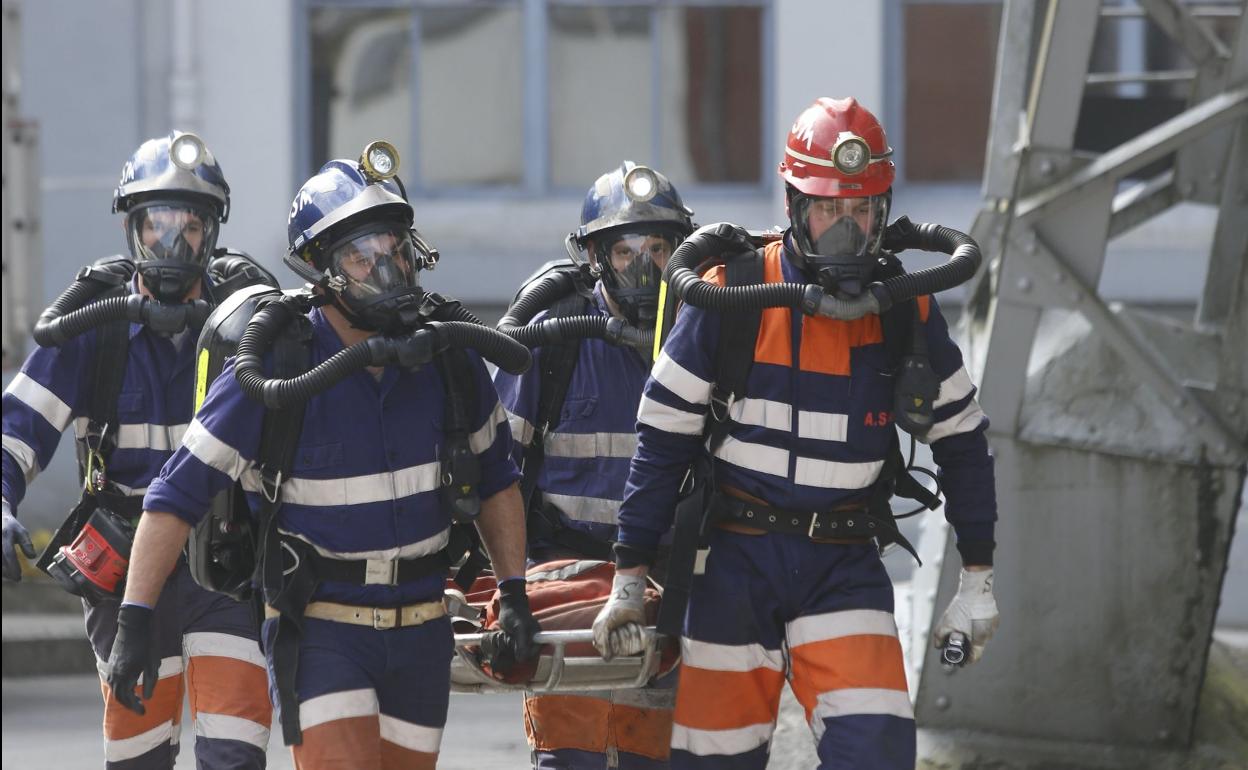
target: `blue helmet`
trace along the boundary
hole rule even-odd
[[[394,333],[417,322],[418,305],[423,296],[416,273],[437,263],[438,255],[413,228],[414,213],[395,174],[398,165],[397,154],[389,144],[384,147],[392,153],[384,175],[373,170],[364,161],[379,143],[370,144],[359,162],[339,158],[328,162],[302,186],[292,202],[288,220],[288,252],[283,261],[303,279],[325,290],[335,305],[358,328]]]
[[[127,241],[131,255],[147,289],[161,302],[181,303],[202,277],[215,250],[220,224],[229,218],[230,191],[220,167],[201,139],[192,133],[173,131],[169,135],[145,141],[124,165],[113,199],[113,212],[125,213]]]
[[[662,271],[676,246],[694,230],[691,210],[685,206],[677,190],[664,175],[650,168],[626,160],[620,167],[600,176],[587,193],[582,207],[580,227],[567,238],[568,250],[574,261],[582,263],[578,250],[588,252],[591,273],[601,279],[605,291],[630,323],[643,326],[653,322],[657,308]]]

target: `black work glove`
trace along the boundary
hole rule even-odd
[[[16,548],[20,548],[27,559],[35,559],[37,554],[27,530],[14,516],[7,501],[3,501],[3,575],[4,579],[16,582],[21,580],[21,565],[16,554]]]
[[[526,590],[527,582],[520,577],[503,581],[499,586],[500,598],[498,629],[490,634],[483,640],[482,649],[492,670],[506,675],[517,663],[527,662],[539,655],[540,645],[536,643],[534,637],[542,629],[530,610]]]
[[[153,618],[154,610],[139,605],[126,604],[121,606],[117,622],[118,628],[107,666],[106,681],[117,701],[127,708],[141,715],[145,713],[145,707],[135,692],[140,674],[143,678],[142,700],[151,700],[159,675],[160,658],[156,650]]]

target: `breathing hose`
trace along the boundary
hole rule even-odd
[[[647,350],[653,346],[654,331],[638,329],[620,318],[588,314],[545,319],[539,323],[530,325],[530,321],[542,310],[576,290],[576,282],[570,271],[554,270],[523,289],[508,311],[497,324],[497,330],[529,348],[581,338],[597,338],[619,346],[631,346]]]
[[[746,230],[729,223],[718,223],[700,228],[683,241],[672,255],[665,272],[665,281],[683,302],[699,307],[732,312],[774,307],[791,307],[809,315],[819,315],[842,320],[852,320],[871,313],[882,313],[898,303],[926,294],[947,290],[967,281],[974,275],[982,260],[978,245],[970,236],[948,227],[927,223],[915,225],[904,216],[889,226],[884,239],[884,248],[895,252],[911,248],[950,254],[950,259],[945,264],[875,282],[859,297],[844,299],[826,293],[819,285],[783,282],[743,286],[717,286],[702,279],[695,269],[709,259],[754,251],[754,246]]]
[[[362,368],[395,364],[408,368],[415,368],[432,361],[435,356],[449,348],[471,348],[510,374],[522,374],[531,363],[531,354],[523,345],[494,330],[466,320],[426,323],[410,334],[400,337],[374,335],[337,353],[304,374],[288,379],[267,378],[263,371],[263,357],[281,332],[297,316],[307,311],[307,298],[284,296],[261,307],[249,321],[238,345],[235,361],[235,376],[243,392],[249,397],[265,404],[267,408],[278,409],[306,402]],[[461,318],[473,315],[465,310],[455,314]]]
[[[89,292],[83,290],[85,282],[75,282],[47,309],[42,313],[35,326],[34,335],[37,344],[44,347],[57,347],[89,330],[110,322],[123,320],[143,324],[157,333],[174,334],[186,329],[202,326],[213,308],[207,301],[198,299],[186,303],[168,304],[137,294],[107,297],[91,303]],[[85,301],[90,303],[68,311],[68,307]]]

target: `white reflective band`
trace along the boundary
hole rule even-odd
[[[765,744],[770,740],[774,727],[774,722],[766,722],[741,728],[725,730],[702,730],[686,727],[677,723],[673,724],[671,748],[685,751],[698,756],[743,754]]]
[[[746,672],[763,668],[779,671],[783,670],[783,655],[780,649],[770,650],[759,644],[731,645],[704,642],[681,637],[682,664],[706,670],[734,672]]]
[[[830,159],[824,159],[798,152],[786,146],[785,153],[798,160],[808,163],[825,167],[836,168],[835,162]],[[892,154],[891,150],[883,155],[878,156],[872,155],[868,163],[870,164],[886,161]]]
[[[265,669],[266,661],[257,641],[234,635],[216,632],[192,632],[184,635],[183,640],[184,654],[188,657],[215,656],[231,658],[252,664]]]
[[[709,404],[712,383],[698,377],[684,368],[662,351],[651,372],[652,378],[676,395],[692,404]]]
[[[560,433],[550,433],[545,441],[546,456],[583,459],[600,458],[631,458],[635,453],[637,445],[636,433]]]
[[[780,431],[790,431],[792,422],[792,409],[791,405],[781,402],[766,399],[744,398],[734,402],[730,408],[729,412],[732,419],[741,424],[757,426]]]
[[[971,401],[963,411],[952,417],[935,423],[925,436],[920,437],[924,442],[929,444],[948,436],[971,432],[979,428],[982,422],[986,418],[977,401]]]
[[[111,763],[122,762],[139,757],[163,745],[176,742],[177,734],[172,721],[165,721],[150,730],[129,738],[117,740],[104,739],[106,761]],[[125,708],[119,705],[118,708]]]
[[[941,382],[937,399],[933,402],[933,408],[937,408],[964,398],[973,391],[974,386],[965,368],[961,367],[953,374]]]
[[[826,441],[845,442],[847,435],[848,416],[844,414],[802,411],[799,414],[799,426],[798,433],[799,437]]]
[[[651,399],[647,396],[643,396],[638,410],[638,421],[662,431],[687,435],[701,435],[706,417],[702,414],[688,412],[682,409],[676,408]]]
[[[378,702],[375,690],[368,688],[355,690],[336,692],[311,698],[299,704],[299,717],[301,729],[305,731],[320,724],[356,717],[378,714]]]
[[[434,491],[439,487],[440,464],[435,461],[394,471],[350,477],[325,479],[289,478],[282,485],[281,496],[285,503],[322,507],[356,505],[397,500],[420,493]],[[261,493],[259,472],[253,469],[242,478],[244,490]]]
[[[203,463],[227,475],[233,480],[237,480],[252,465],[235,448],[217,438],[196,418],[191,423],[183,437],[183,443],[189,452]]]
[[[824,719],[855,715],[889,715],[905,719],[913,719],[913,708],[907,692],[903,690],[868,688],[837,689],[818,695],[811,716],[811,727],[816,743],[820,740],[825,730]]]
[[[180,446],[189,424],[164,425],[141,423],[119,425],[115,433],[115,439],[118,449],[149,449],[161,451],[171,451]],[[75,435],[80,438],[86,435],[89,421],[86,417],[80,417],[74,420]]]
[[[439,751],[443,729],[425,726],[402,720],[383,713],[379,715],[380,736],[383,741],[387,741],[412,751],[435,754]]]
[[[526,582],[554,581],[567,580],[583,573],[599,567],[608,562],[597,560],[580,560],[556,569],[538,572],[531,572],[526,575]]]
[[[211,739],[227,739],[245,742],[263,751],[267,749],[269,738],[269,727],[234,715],[216,714],[200,711],[195,715],[194,730],[196,736]]]
[[[69,423],[72,415],[72,409],[54,393],[38,382],[23,373],[19,372],[10,383],[5,392],[15,397],[24,404],[38,413],[59,433],[63,431]]]
[[[801,617],[787,624],[786,636],[790,649],[809,643],[857,635],[875,635],[897,637],[895,620],[891,613],[877,610],[848,610]]]
[[[136,497],[140,499],[140,503],[147,491],[147,487],[135,488],[126,486],[115,481],[111,481],[112,486],[120,493],[127,497]]]
[[[498,425],[508,420],[507,413],[500,402],[496,401],[494,408],[483,426],[476,431],[469,435],[469,444],[471,451],[475,454],[482,454],[494,444],[497,434]]]
[[[836,462],[803,457],[798,457],[796,464],[794,482],[801,485],[821,488],[842,489],[862,489],[870,486],[877,480],[884,461],[857,463]]]
[[[526,447],[532,442],[533,437],[535,430],[533,425],[528,421],[522,417],[514,413],[508,412],[508,419],[513,438],[513,440]]]
[[[38,464],[37,455],[31,447],[15,436],[3,435],[3,450],[9,454],[21,469],[26,482],[30,483],[37,475],[41,469]]]
[[[184,670],[184,663],[181,655],[162,658],[158,670],[158,679],[164,679],[172,676],[181,674]],[[140,676],[140,684],[143,678]]]
[[[789,451],[759,444],[740,441],[728,435],[715,453],[716,457],[739,467],[784,478],[788,478]]]
[[[282,534],[298,539],[311,545],[322,557],[346,560],[382,560],[411,559],[435,553],[445,548],[449,540],[449,527],[425,539],[398,547],[381,550],[346,552],[330,550],[310,541],[305,536],[278,528]]]
[[[617,524],[619,510],[621,505],[620,501],[601,498],[557,494],[548,492],[543,494],[546,501],[557,508],[567,517],[579,521],[613,525]]]

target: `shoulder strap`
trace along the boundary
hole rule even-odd
[[[558,421],[579,355],[581,339],[573,339],[550,344],[542,347],[538,403],[534,421],[534,434],[522,457],[522,469],[521,493],[526,510],[534,510],[537,502],[535,498],[537,479],[544,460],[544,441],[552,426]],[[555,302],[548,312],[548,317],[557,318],[584,314],[590,302],[580,293],[576,292]]]
[[[105,324],[97,329],[96,343],[87,375],[88,397],[86,406],[87,430],[79,442],[79,462],[85,490],[97,493],[104,490],[107,482],[106,473],[107,463],[115,447],[118,401],[128,363],[129,339],[129,321],[118,321]]]
[[[732,402],[744,396],[749,373],[752,367],[754,350],[761,323],[762,310],[720,313],[719,340],[715,354],[715,380],[711,394],[710,413],[705,434],[708,449],[712,455],[729,433],[732,423],[729,413]],[[726,286],[760,284],[764,282],[764,257],[761,250],[728,260],[725,265]]]

